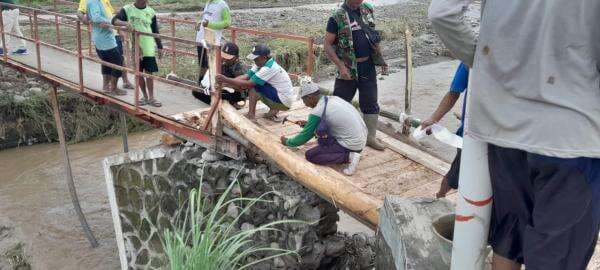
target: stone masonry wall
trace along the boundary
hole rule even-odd
[[[298,250],[300,257],[287,256],[257,265],[253,269],[338,269],[340,262],[349,260],[343,258],[348,248],[348,237],[336,235],[338,218],[337,210],[334,206],[293,181],[272,166],[236,161],[227,161],[205,162],[200,158],[204,149],[188,143],[186,146],[148,150],[163,153],[154,158],[142,158],[135,161],[125,158],[121,161],[108,166],[114,183],[114,192],[118,209],[128,269],[162,269],[167,261],[162,251],[161,240],[166,229],[172,228],[178,213],[185,210],[187,206],[186,200],[192,188],[197,188],[203,176],[202,193],[211,196],[219,196],[238,175],[240,186],[234,189],[234,194],[246,197],[257,197],[269,191],[275,191],[267,198],[273,203],[258,203],[242,220],[237,227],[242,230],[256,227],[274,220],[295,219],[312,222],[316,221],[316,225],[284,225],[281,232],[272,232],[255,235],[256,241],[269,246]]]

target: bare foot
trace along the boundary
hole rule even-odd
[[[444,177],[440,185],[440,189],[439,190],[436,194],[436,198],[442,198],[446,197],[446,195],[451,189],[452,188],[448,185],[448,181],[447,178]]]
[[[127,82],[128,83],[123,83],[123,88],[126,89],[133,89],[135,88],[131,83]]]
[[[244,116],[247,116],[245,117],[252,121],[255,121],[256,120],[256,116],[257,115],[248,113]]]

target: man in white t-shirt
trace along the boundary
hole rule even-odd
[[[228,78],[222,75],[216,77],[217,82],[222,83],[236,89],[249,89],[249,110],[247,117],[252,120],[256,118],[256,106],[259,98],[266,105],[271,109],[265,116],[266,118],[275,119],[279,111],[286,111],[290,109],[295,99],[295,95],[291,80],[288,74],[270,55],[270,49],[265,45],[256,45],[247,59],[253,60],[255,64],[246,74],[235,78]]]

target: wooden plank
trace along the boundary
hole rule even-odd
[[[384,179],[388,179],[387,175],[391,173],[399,173],[406,168],[414,163],[413,161],[403,158],[381,164],[366,170],[361,170],[360,165],[357,172],[351,179],[362,179],[367,185],[373,182],[378,181]]]
[[[405,157],[396,153],[392,151],[381,152],[370,148],[366,148],[361,154],[361,159],[358,168],[357,172],[368,170],[372,167],[380,165],[380,164],[395,160],[402,159],[406,159]]]
[[[445,175],[450,168],[450,164],[442,160],[402,142],[392,138],[389,136],[380,132],[379,131],[378,138],[379,138],[388,145],[389,148],[426,167],[441,175]]]
[[[415,163],[407,166],[401,171],[395,171],[381,175],[379,176],[387,180],[385,182],[395,183],[397,185],[397,189],[394,190],[395,194],[401,194],[406,192],[421,185],[434,181],[441,179],[441,176],[425,168],[422,165]],[[367,186],[364,188],[370,188],[372,185],[371,186]],[[373,185],[378,185],[375,183]]]

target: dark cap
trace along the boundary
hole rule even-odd
[[[247,58],[251,60],[253,60],[260,56],[270,56],[271,51],[270,50],[266,45],[262,44],[257,44],[253,49],[251,54],[249,54]]]
[[[222,58],[226,60],[230,60],[234,58],[239,56],[239,49],[237,45],[235,43],[231,42],[226,42],[222,47],[221,54]]]

